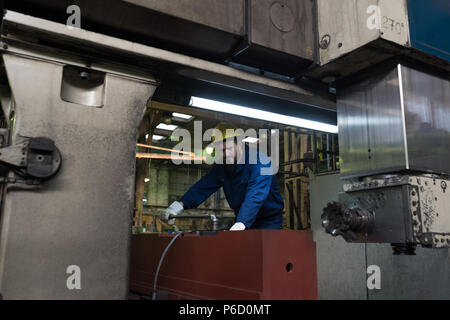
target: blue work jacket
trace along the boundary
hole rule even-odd
[[[225,165],[214,164],[208,173],[189,189],[181,199],[186,209],[196,208],[221,187],[223,188],[227,201],[236,214],[236,222],[242,222],[247,228],[254,229],[282,229],[282,220],[283,200],[281,196],[276,176],[272,174],[261,174],[261,169],[265,167],[267,171],[271,167],[270,160],[264,153],[258,151],[257,164],[249,164],[249,149],[246,145],[245,150],[245,163],[236,165],[236,168],[232,174],[225,172]]]

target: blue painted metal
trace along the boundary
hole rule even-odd
[[[407,0],[410,28],[411,46],[422,51],[447,60],[450,61],[450,0]]]

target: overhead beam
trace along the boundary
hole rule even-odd
[[[258,94],[328,110],[336,111],[336,103],[314,92],[305,89],[295,84],[273,79],[220,64],[124,40],[105,35],[76,28],[69,29],[66,25],[10,11],[6,11],[2,24],[8,27],[8,34],[2,37],[2,41],[8,45],[7,51],[26,55],[31,49],[41,50],[46,49],[35,44],[36,39],[52,39],[52,54],[61,54],[61,52],[80,56],[80,64],[93,69],[105,67],[98,63],[100,56],[119,61],[135,62],[141,70],[151,66],[163,68],[163,72],[201,81],[217,84],[225,87],[252,92]],[[87,54],[91,54],[95,58],[86,60]],[[25,31],[27,37],[23,37]]]

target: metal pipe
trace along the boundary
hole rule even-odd
[[[196,210],[212,211],[217,212],[227,212],[225,211],[231,212],[235,212],[231,209],[219,208],[220,209],[214,208],[210,209],[202,208],[198,208],[192,210]],[[144,205],[144,208],[157,208],[166,209],[167,207],[168,206],[152,205]],[[143,212],[146,213],[148,215],[160,215],[158,214],[153,214],[149,212]]]
[[[211,216],[209,215],[169,215],[169,220],[174,219],[211,219]]]

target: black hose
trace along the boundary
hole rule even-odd
[[[156,300],[156,289],[157,281],[161,265],[169,249],[178,237],[182,235],[184,232],[180,231],[177,235],[173,237],[165,249],[160,259],[155,275],[153,287],[152,300]]]

